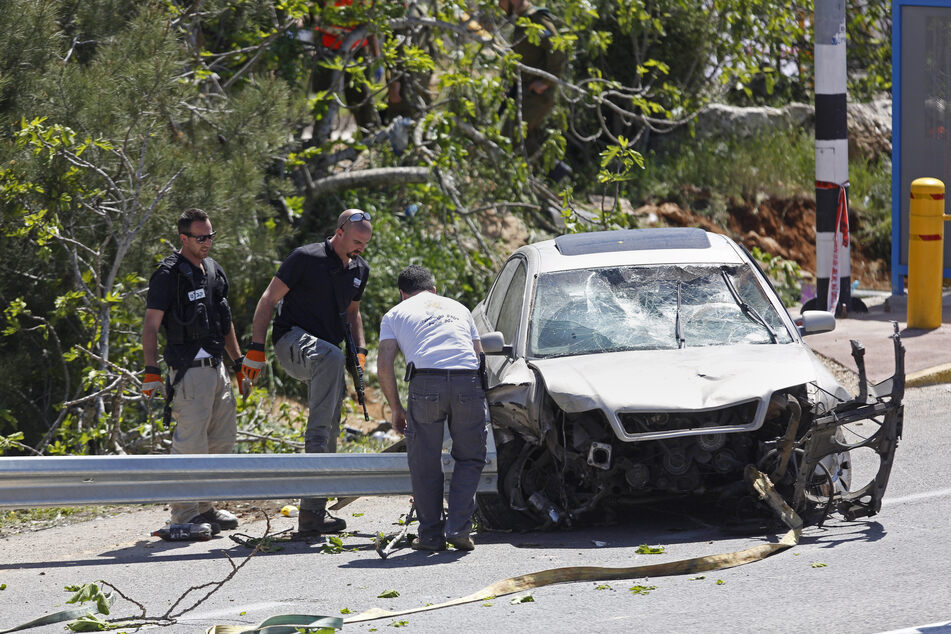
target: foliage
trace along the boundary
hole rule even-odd
[[[95,602],[97,611],[102,614],[109,615],[110,611],[110,600],[103,592],[99,585],[92,583],[79,586],[69,586],[65,589],[75,594],[65,603],[70,604],[78,603],[81,604],[90,601]]]
[[[846,2],[846,19],[848,78],[848,93],[858,101],[864,101],[890,91],[892,71],[891,64],[892,3],[876,0],[851,0]]]
[[[754,246],[752,250],[753,257],[760,265],[769,278],[782,301],[785,306],[793,306],[801,301],[801,289],[802,271],[798,263],[783,258],[777,255],[771,255]]]
[[[665,547],[661,546],[651,546],[646,544],[642,544],[634,551],[638,554],[663,554],[665,551]]]
[[[596,194],[615,203],[593,219],[599,227],[626,226],[619,199],[684,196],[686,186],[708,189],[711,215],[723,214],[729,197],[752,195],[764,188],[811,191],[811,154],[801,133],[787,131],[749,142],[705,138],[667,153],[651,150],[653,138],[674,131],[685,136],[697,109],[714,100],[777,104],[808,97],[811,90],[810,4],[770,0],[712,0],[701,5],[685,0],[550,0],[559,33],[550,42],[570,57],[539,155],[527,156],[520,134],[504,135],[505,123],[521,115],[512,91],[523,71],[511,50],[513,25],[492,2],[354,3],[347,7],[296,0],[89,2],[9,0],[0,14],[0,245],[6,253],[0,278],[0,434],[44,453],[163,451],[168,437],[155,404],[139,395],[142,317],[148,277],[161,257],[177,247],[173,222],[182,209],[195,206],[208,210],[219,236],[212,253],[228,273],[236,332],[246,342],[257,298],[291,248],[330,235],[339,210],[356,206],[374,214],[370,283],[360,305],[371,343],[380,317],[396,302],[395,275],[410,262],[431,267],[442,292],[471,306],[481,299],[509,246],[505,236],[487,230],[494,220],[518,217],[534,236],[587,229],[575,202]],[[304,418],[281,405],[278,396],[302,397],[304,385],[274,369],[239,409],[243,451],[296,451]],[[889,6],[882,0],[849,4],[849,72],[865,95],[887,88]],[[354,26],[341,48],[325,50],[314,37],[314,27],[330,23]],[[546,176],[558,159],[575,169],[569,181],[555,184]],[[876,245],[885,236],[885,219],[861,227]],[[399,113],[390,97],[398,87],[409,107]],[[352,113],[370,105],[368,119],[355,127]],[[23,450],[10,440],[5,451]]]
[[[850,187],[849,192],[850,226],[855,242],[861,245],[864,253],[868,256],[890,262],[892,233],[891,168],[890,160],[882,159],[875,161],[858,157],[850,161],[849,167]]]
[[[88,507],[49,507],[45,508],[21,509],[11,509],[0,512],[0,529],[19,526],[26,523],[32,524],[37,523],[41,524],[54,521],[75,514],[85,512]]]
[[[730,199],[753,199],[758,194],[785,196],[814,191],[814,139],[809,131],[779,127],[748,136],[705,136],[671,146],[665,146],[648,155],[642,178],[633,183],[628,193],[632,199],[657,198],[684,202],[685,193],[692,189],[715,193],[723,201]],[[725,203],[721,203],[720,210],[725,210]]]
[[[174,235],[174,220],[184,206],[208,207],[221,237],[231,237],[214,255],[225,264],[249,259],[269,238],[257,228],[254,214],[237,213],[260,207],[255,189],[244,184],[262,181],[272,151],[285,141],[282,130],[294,104],[282,85],[265,77],[227,95],[212,96],[187,68],[193,60],[180,38],[184,25],[171,20],[161,4],[149,3],[135,11],[103,1],[98,17],[64,3],[55,21],[29,22],[29,27],[55,30],[33,34],[53,47],[46,64],[23,73],[34,92],[17,96],[17,111],[0,112],[0,120],[11,125],[0,148],[0,245],[17,256],[4,263],[5,282],[0,293],[6,307],[1,349],[10,363],[0,376],[10,397],[3,400],[24,422],[29,411],[35,426],[23,425],[31,440],[52,453],[120,448],[131,423],[143,419],[135,369],[140,367],[142,298],[147,275],[173,243],[162,244],[155,236]],[[57,27],[76,34],[72,42],[55,37]],[[23,12],[30,14],[33,3],[21,2]]]

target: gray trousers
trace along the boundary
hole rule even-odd
[[[193,367],[186,370],[183,378],[175,388],[175,394],[171,406],[175,423],[171,454],[232,454],[236,438],[236,405],[226,367],[223,363],[216,367]],[[173,502],[170,506],[172,523],[187,523],[196,516],[213,508],[211,502]],[[176,376],[176,371],[170,369],[172,381]]]
[[[474,373],[470,375],[426,374],[417,375],[410,381],[405,436],[414,500],[419,523],[420,541],[437,542],[446,537],[468,534],[472,527],[471,518],[475,508],[475,495],[486,457],[486,424],[488,408],[480,378]],[[452,445],[451,454],[455,462],[448,497],[448,516],[443,517],[444,476],[441,461],[444,422],[448,422]]]
[[[335,453],[340,422],[341,409],[345,386],[344,381],[345,355],[339,347],[312,335],[298,327],[294,327],[274,344],[274,352],[283,369],[291,376],[308,384],[309,388],[309,413],[304,437],[306,453]],[[323,511],[326,507],[326,498],[301,498],[300,510]]]

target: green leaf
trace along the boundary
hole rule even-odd
[[[338,554],[343,552],[343,540],[338,535],[327,536],[327,542],[321,547],[321,552],[327,554]]]
[[[345,607],[345,608],[340,609],[340,613],[343,614],[351,614],[352,612],[350,609]]]
[[[125,627],[129,623],[119,622],[112,623],[102,619],[97,615],[93,614],[89,614],[68,623],[67,626],[71,631],[82,632],[89,632],[113,630],[121,627]]]
[[[534,602],[535,600],[531,594],[520,597],[511,598],[510,603],[513,605],[524,603]]]
[[[395,598],[400,596],[400,593],[396,590],[387,590],[380,594],[379,594],[377,598]]]
[[[647,595],[658,587],[654,585],[647,586],[641,585],[636,585],[629,588],[629,589],[632,594],[639,595]]]
[[[817,562],[813,562],[811,565],[812,568],[818,568],[827,567],[827,563]]]
[[[80,586],[73,596],[65,602],[70,604],[77,603],[81,604],[90,601],[95,601],[97,605],[97,609],[99,613],[109,615],[109,604],[108,599],[97,584],[85,584]]]
[[[665,547],[661,546],[650,546],[646,544],[642,544],[637,548],[636,553],[639,554],[663,554],[665,551]]]

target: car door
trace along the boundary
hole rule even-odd
[[[512,257],[505,263],[497,276],[486,297],[473,311],[474,320],[480,333],[493,332],[500,310],[510,283],[521,259]]]
[[[517,341],[526,292],[527,266],[524,256],[515,255],[506,262],[499,274],[486,299],[474,312],[474,316],[477,328],[481,334],[496,331],[502,332],[505,343],[514,346]],[[503,355],[487,355],[490,384],[497,383],[504,368],[511,364],[511,359]]]

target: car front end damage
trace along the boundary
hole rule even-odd
[[[833,511],[850,520],[879,512],[902,426],[904,383],[904,352],[896,326],[894,336],[895,373],[890,379],[869,388],[864,374],[864,348],[852,342],[860,393],[851,397],[801,345],[752,346],[739,355],[735,349],[702,350],[681,367],[649,354],[622,360],[605,354],[557,360],[516,360],[505,381],[489,389],[488,394],[499,459],[498,496],[479,496],[482,522],[489,528],[545,528],[608,520],[624,503],[642,503],[682,496],[711,496],[720,510],[729,510],[731,520],[748,519],[763,510],[743,480],[747,464],[769,475],[777,490],[807,523],[821,523]],[[644,366],[635,371],[623,370],[636,357]]]

